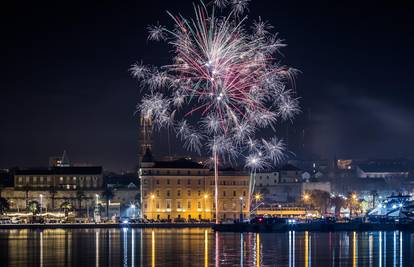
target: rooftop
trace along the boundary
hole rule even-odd
[[[400,164],[382,164],[374,163],[371,163],[367,164],[362,164],[358,165],[359,168],[365,172],[380,173],[386,172],[391,173],[396,173],[407,172],[409,171],[407,167],[407,166]]]
[[[151,168],[164,168],[183,169],[204,169],[206,168],[202,165],[198,163],[192,161],[185,158],[181,158],[181,159],[170,161],[156,161],[154,162],[154,166]]]
[[[77,166],[75,167],[56,167],[46,168],[24,169],[19,169],[15,171],[15,175],[68,175],[83,174],[98,175],[102,174],[102,167],[100,166]]]

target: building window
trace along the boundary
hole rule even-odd
[[[171,209],[171,200],[166,200],[166,207],[167,209]]]
[[[170,190],[169,191],[168,189],[166,194],[168,198],[170,195]]]
[[[73,179],[75,182],[77,178],[75,177],[73,177]]]
[[[33,182],[36,183],[37,181],[37,177],[35,175],[33,178]]]
[[[177,208],[180,209],[181,207],[181,202],[179,199],[177,202]]]
[[[181,196],[181,191],[179,190],[177,190],[177,196]]]
[[[156,208],[159,209],[160,208],[160,204],[158,200],[156,203]]]
[[[201,179],[198,180],[198,185],[201,185]]]
[[[187,181],[187,185],[190,185],[191,184],[191,180],[189,178]]]
[[[190,209],[191,209],[191,201],[188,201],[187,205],[188,203],[187,208]]]
[[[201,209],[201,202],[199,200],[198,205],[198,209]]]
[[[157,186],[159,184],[159,180],[157,178],[156,182]]]
[[[236,191],[233,191],[233,196],[236,196]]]
[[[171,184],[170,183],[170,179],[167,179],[167,185]]]
[[[177,184],[181,184],[181,180],[179,179],[177,179]]]
[[[147,179],[144,179],[144,184],[147,184]]]
[[[187,193],[188,196],[191,196],[191,190],[188,190]]]
[[[202,191],[198,190],[198,196],[201,196],[201,192]]]
[[[223,195],[225,198],[226,194],[226,191],[223,191]]]
[[[19,184],[20,183],[22,183],[23,179],[22,177],[18,177]]]
[[[70,185],[68,183],[66,186],[66,189],[70,189]]]
[[[180,170],[177,170],[177,174],[180,174]]]
[[[159,198],[160,195],[159,190],[156,190],[156,194]]]
[[[147,202],[144,202],[144,208],[147,209]]]
[[[243,191],[243,195],[245,198],[246,194],[246,191]]]

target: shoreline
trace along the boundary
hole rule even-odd
[[[295,231],[330,232],[353,231],[409,231],[414,232],[414,224],[373,223],[300,223],[296,224],[237,224],[229,225],[223,224],[217,225],[213,225],[213,230],[220,232],[282,232]]]
[[[220,232],[276,232],[301,231],[324,232],[357,231],[407,231],[414,232],[414,224],[394,224],[390,223],[385,224],[369,223],[332,223],[328,224],[318,223],[281,224],[224,224],[204,223],[131,223],[127,224],[115,223],[68,223],[64,224],[0,224],[0,230],[9,230],[30,229],[34,230],[53,229],[94,229],[117,228],[149,228],[170,229],[193,228],[210,228],[215,231]]]
[[[118,223],[67,223],[63,224],[0,224],[0,230],[8,229],[12,230],[15,229],[78,229],[109,228],[212,228],[214,224],[210,223],[200,223],[196,224],[184,223],[176,223],[172,224],[168,223],[130,223],[126,224]]]

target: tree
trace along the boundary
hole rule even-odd
[[[332,205],[335,206],[335,216],[338,217],[340,216],[340,212],[341,208],[345,207],[346,205],[346,201],[343,197],[339,196],[335,196],[330,200]]]
[[[80,211],[82,208],[82,202],[86,197],[86,196],[83,190],[79,189],[78,189],[76,193],[76,197],[78,201],[78,204],[79,206],[78,207]]]
[[[71,211],[73,207],[71,203],[66,201],[62,203],[60,207],[64,212],[65,213],[65,217],[67,217],[69,212],[70,211]]]
[[[350,216],[351,218],[355,210],[358,210],[360,207],[360,202],[356,193],[349,193],[348,196],[347,201],[347,205],[350,211]]]
[[[26,184],[23,188],[25,192],[25,199],[26,209],[30,210],[29,209],[29,194],[30,188],[29,184]]]
[[[5,212],[10,208],[8,200],[6,198],[0,197],[0,214],[4,214],[4,212]]]
[[[326,214],[328,205],[329,205],[330,195],[328,192],[320,190],[314,190],[310,191],[310,202],[316,207],[320,209],[321,214]]]
[[[114,193],[112,188],[106,187],[106,188],[102,193],[102,195],[106,202],[106,216],[108,219],[109,215],[109,201],[114,197]]]
[[[32,211],[33,216],[39,213],[40,209],[40,205],[38,201],[34,200],[28,203],[28,209],[31,213]]]
[[[53,185],[49,187],[49,193],[51,197],[51,202],[52,210],[56,209],[55,208],[55,199],[57,192],[57,190],[55,186]]]

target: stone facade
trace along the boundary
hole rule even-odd
[[[215,216],[214,193],[214,173],[205,168],[201,165],[194,162],[183,159],[174,161],[162,162],[152,161],[147,159],[147,161],[142,162],[139,175],[141,181],[142,213],[144,218],[157,220],[166,219],[180,219],[213,220]],[[238,219],[242,210],[245,216],[248,211],[248,175],[234,171],[224,171],[219,173],[219,187],[218,196],[219,216],[220,220],[231,220]]]

